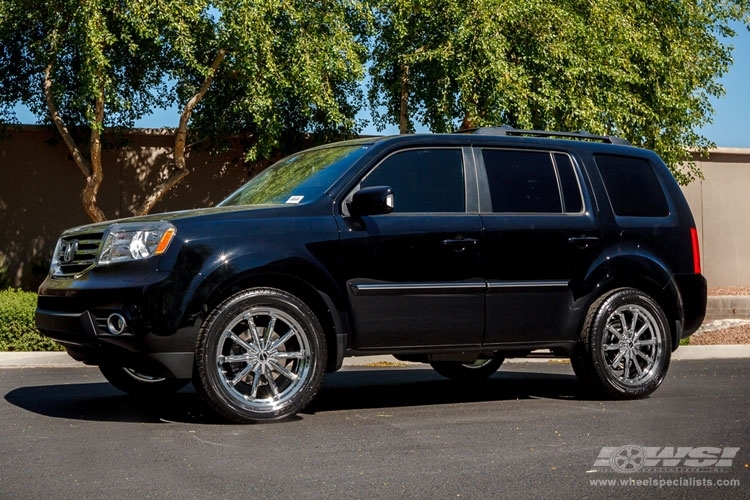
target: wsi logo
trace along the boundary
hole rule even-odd
[[[662,472],[703,471],[715,471],[731,467],[733,460],[740,448],[734,447],[644,447],[633,445],[628,445],[619,447],[603,447],[593,467],[609,467],[620,473],[631,473],[647,469],[652,470],[657,469]]]

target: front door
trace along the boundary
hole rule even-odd
[[[486,286],[481,274],[481,220],[477,213],[468,213],[464,171],[464,154],[461,148],[417,148],[392,153],[367,174],[358,187],[390,186],[394,195],[394,211],[389,214],[356,218],[342,214],[338,219],[341,235],[343,274],[350,300],[354,324],[350,347],[357,349],[438,346],[479,346],[484,326],[484,301]]]

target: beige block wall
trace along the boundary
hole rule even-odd
[[[697,162],[703,173],[705,179],[695,181],[683,189],[694,215],[701,239],[703,270],[710,287],[746,286],[750,285],[750,149],[728,148],[718,148],[710,153],[709,159],[701,159]]]

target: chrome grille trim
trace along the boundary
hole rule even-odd
[[[103,232],[97,232],[93,233],[82,233],[78,234],[74,233],[64,235],[58,242],[52,261],[52,269],[51,276],[54,278],[72,277],[79,276],[93,267],[99,254],[102,242]]]

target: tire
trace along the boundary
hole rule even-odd
[[[667,319],[660,306],[648,295],[636,289],[622,288],[613,291],[596,300],[588,311],[582,332],[582,342],[575,350],[571,359],[572,366],[580,382],[588,389],[598,394],[617,399],[634,399],[646,397],[655,391],[663,382],[669,367],[672,349]]]
[[[256,288],[238,293],[223,302],[209,315],[199,332],[196,347],[194,384],[198,393],[207,405],[224,418],[235,422],[244,423],[283,419],[299,412],[312,400],[321,387],[327,362],[327,345],[319,322],[308,306],[295,296],[281,290]]]
[[[189,380],[168,379],[162,377],[152,376],[140,373],[130,368],[119,365],[111,364],[104,364],[99,366],[99,369],[102,374],[113,386],[122,391],[133,396],[150,398],[163,396],[172,394],[178,391],[190,382]]]
[[[431,361],[430,364],[437,373],[449,379],[460,381],[477,381],[486,379],[495,373],[500,367],[504,361],[504,358],[493,358],[489,359],[479,359],[473,363],[463,363],[455,361]]]

